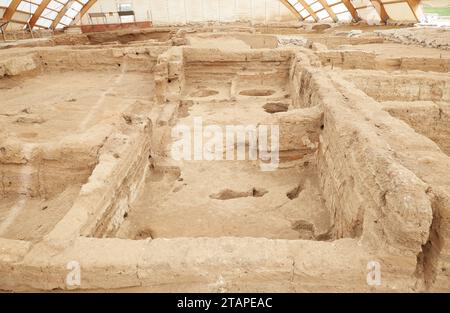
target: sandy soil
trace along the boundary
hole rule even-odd
[[[258,164],[238,161],[208,162],[199,162],[193,161],[182,164],[180,176],[152,172],[147,179],[142,197],[133,204],[127,218],[118,233],[119,238],[141,239],[150,237],[155,238],[194,237],[219,237],[223,236],[246,237],[262,237],[276,239],[313,239],[328,232],[329,218],[322,204],[317,178],[314,170],[309,168],[281,169],[274,172],[261,172]],[[267,193],[262,196],[244,196],[222,200],[210,198],[224,191],[229,191],[245,193],[253,189]],[[291,200],[286,194],[300,186],[301,190],[297,197]],[[206,186],[205,181],[209,182]]]
[[[262,172],[258,162],[244,161],[182,161],[177,170],[165,172],[164,168],[151,172],[147,178],[145,187],[141,197],[133,204],[117,235],[121,238],[138,238],[211,237],[231,236],[240,237],[258,237],[286,239],[308,239],[325,238],[330,226],[330,218],[322,203],[317,175],[313,165],[300,165],[271,172]],[[194,99],[194,105],[189,108],[189,115],[179,120],[178,125],[193,125],[192,117],[202,117],[204,125],[248,125],[262,123],[270,114],[265,111],[263,107],[271,97],[241,97],[236,101],[224,100],[220,101],[223,97],[224,92],[204,98],[189,97],[192,87],[187,87],[188,99]],[[221,90],[225,88],[216,86],[203,82],[211,88]]]
[[[195,46],[201,48],[221,48],[225,47],[228,49],[249,49],[250,45],[241,40],[231,36],[224,35],[220,41],[216,40],[211,40],[211,38],[203,38],[199,36],[187,36],[189,45]]]
[[[338,48],[341,50],[355,50],[375,53],[377,55],[384,57],[389,57],[393,58],[401,56],[402,57],[418,57],[429,58],[433,57],[442,58],[450,58],[450,51],[443,50],[435,48],[430,48],[414,46],[406,46],[401,44],[395,43],[385,43],[381,45],[379,44],[371,44],[347,45],[343,45]]]
[[[0,81],[0,89],[2,93],[2,105],[0,109],[0,124],[12,137],[16,137],[25,142],[41,142],[58,140],[70,134],[83,132],[98,122],[122,111],[139,99],[148,99],[152,94],[153,76],[137,73],[124,72],[65,72],[45,73],[38,76],[24,79],[8,78]]]
[[[129,72],[125,69],[118,72],[82,72],[78,71],[62,72],[46,72],[37,76],[17,78],[13,77],[0,80],[0,89],[2,93],[2,105],[0,109],[0,128],[7,139],[17,138],[24,145],[30,144],[33,150],[38,152],[40,143],[57,150],[61,141],[69,136],[84,133],[93,126],[112,119],[138,101],[151,97],[153,85],[152,75],[135,72]],[[70,209],[79,194],[82,184],[68,182],[69,187],[59,194],[47,198],[39,194],[34,197],[23,195],[18,196],[8,195],[0,202],[0,235],[5,238],[25,240],[38,240],[52,229]],[[59,175],[51,172],[59,170],[58,160],[49,160],[45,164],[36,164],[32,161],[22,170],[18,172],[16,179],[22,179],[22,193],[27,194],[29,189],[43,188],[32,184],[39,184],[41,176]],[[9,170],[5,167],[5,172],[1,171],[2,184],[8,184]],[[85,150],[93,149],[93,143],[86,141]],[[85,164],[78,164],[80,175]],[[46,166],[48,173],[42,173],[41,167]],[[67,154],[62,146],[59,155]],[[76,171],[77,165],[73,163],[72,167]],[[84,146],[79,141],[78,146]]]
[[[61,220],[66,213],[70,210],[71,206],[78,195],[82,185],[80,184],[68,188],[59,195],[51,199],[27,198],[13,198],[9,197],[0,201],[0,234],[2,238],[34,241],[38,241],[45,235],[52,230],[55,225]]]

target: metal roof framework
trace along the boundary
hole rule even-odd
[[[344,22],[364,20],[380,22],[389,20],[387,19],[406,21],[420,21],[419,8],[420,0],[280,0],[299,20],[306,21],[317,22],[321,21],[332,22]],[[11,24],[15,24],[17,28],[34,28],[55,29],[67,27],[80,20],[98,0],[0,0],[0,17]]]
[[[91,2],[97,2],[90,0],[0,0],[0,11],[3,6],[3,14],[2,19],[5,21],[9,21],[10,25],[14,25],[16,29],[25,28],[32,28],[54,29],[66,27],[71,25],[73,21],[83,10]]]
[[[379,22],[385,22],[389,19],[403,21],[412,21],[417,22],[420,18],[419,8],[420,0],[280,0],[301,20],[316,22],[322,21],[333,22],[343,22],[365,20]]]

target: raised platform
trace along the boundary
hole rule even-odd
[[[85,25],[81,25],[81,31],[84,33],[101,32],[118,30],[127,29],[140,29],[149,28],[153,26],[153,23],[150,21],[146,21],[144,22],[123,23],[103,24]]]

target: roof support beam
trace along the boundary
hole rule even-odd
[[[60,11],[57,16],[52,23],[50,27],[50,28],[54,30],[57,26],[68,10],[73,3],[77,1],[74,0],[69,0],[63,7]]]
[[[389,18],[390,18],[385,9],[383,3],[379,0],[371,0],[371,2],[375,8],[378,13],[380,17],[382,22],[387,22]]]
[[[76,17],[75,17],[73,22],[71,23],[76,23],[82,19],[82,18],[89,10],[97,1],[98,0],[89,0],[83,7]]]
[[[22,0],[13,0],[10,4],[8,8],[5,11],[3,16],[3,20],[6,21],[10,21],[12,17],[16,11],[21,1]]]
[[[336,15],[325,0],[319,0],[319,1],[328,13],[331,18],[332,18],[334,22],[338,22],[338,19]]]
[[[312,16],[317,23],[319,20],[316,14],[307,3],[303,0],[298,0],[299,3],[309,12],[310,16]]]
[[[51,0],[43,0],[34,13],[29,22],[29,26],[30,30],[35,26],[38,20],[41,16],[43,12],[47,7]]]
[[[88,11],[97,1],[98,0],[89,0],[86,4],[82,9],[79,14],[80,16],[80,18],[84,16]]]
[[[0,18],[0,31],[2,35],[3,41],[6,41],[6,33],[5,35],[6,28],[8,25],[9,21],[6,21],[2,19],[4,18]]]
[[[415,17],[418,22],[421,20],[421,14],[419,3],[420,5],[420,0],[406,0],[407,3],[413,12],[413,13]]]
[[[299,12],[286,0],[280,0],[293,14],[301,20],[303,20],[303,19]]]
[[[347,9],[350,13],[352,16],[354,21],[356,22],[360,20],[359,16],[357,12],[357,11],[354,6],[351,2],[350,0],[341,0],[344,5],[345,5]]]

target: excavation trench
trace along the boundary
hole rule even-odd
[[[291,101],[288,80],[291,57],[290,53],[267,55],[263,61],[250,53],[246,61],[224,52],[208,53],[208,49],[202,50],[185,49],[184,54],[184,71],[179,76],[185,79],[181,92],[182,102],[190,103],[187,113],[172,122],[174,128],[185,126],[191,131],[189,142],[195,145],[194,138],[195,121],[201,119],[203,130],[213,125],[224,133],[219,145],[204,148],[213,154],[220,148],[219,159],[208,160],[195,158],[194,151],[189,151],[189,159],[176,162],[168,156],[166,160],[156,160],[154,169],[149,172],[140,196],[131,204],[126,216],[114,236],[121,238],[140,239],[145,234],[152,238],[203,237],[260,237],[274,239],[328,239],[332,222],[323,201],[314,159],[315,144],[310,141],[310,149],[305,147],[302,155],[292,151],[294,144],[282,133],[280,139],[281,150],[279,156],[281,163],[272,171],[263,171],[264,161],[251,159],[252,139],[248,126],[279,124],[272,116],[279,111],[287,113]],[[320,112],[313,123],[299,127],[298,131],[307,134],[315,134],[308,138],[315,142],[320,131]],[[226,128],[237,126],[246,130],[244,141],[237,143],[238,137],[233,133],[234,144],[230,144],[225,137]],[[170,151],[171,145],[183,138],[175,137],[167,146],[166,151]],[[204,135],[203,142],[207,142],[210,135]],[[245,154],[238,159],[239,149]],[[176,83],[173,79],[167,88]],[[256,145],[256,153],[262,153]]]
[[[2,104],[0,110],[0,123],[2,131],[0,137],[0,237],[10,239],[38,241],[53,230],[79,200],[83,185],[88,182],[105,151],[105,143],[129,126],[120,113],[136,109],[146,111],[145,102],[152,93],[153,79],[152,74],[133,70],[135,63],[131,63],[129,69],[124,58],[92,66],[90,72],[72,70],[67,72],[66,68],[75,58],[67,57],[68,53],[60,54],[57,58],[68,58],[59,64],[47,50],[24,58],[28,68],[22,68],[23,61],[18,58],[17,63],[10,63],[17,75],[0,79],[0,88],[2,92]],[[84,57],[94,57],[99,51],[89,53],[79,52]]]
[[[0,80],[0,89],[6,106],[1,108],[0,167],[1,178],[0,237],[24,241],[7,241],[8,245],[37,243],[20,251],[13,266],[27,265],[6,278],[5,288],[14,288],[14,279],[25,273],[30,277],[45,270],[48,280],[23,283],[38,288],[61,288],[61,272],[69,258],[81,261],[86,279],[82,288],[123,288],[131,286],[174,286],[181,281],[211,285],[223,280],[260,284],[260,272],[268,273],[261,283],[270,290],[279,284],[304,288],[352,286],[355,290],[369,290],[366,281],[368,264],[380,262],[383,272],[383,290],[401,289],[410,290],[420,281],[430,288],[437,285],[448,286],[443,262],[448,192],[446,176],[428,175],[432,170],[441,171],[449,167],[448,78],[433,73],[427,80],[420,74],[397,74],[356,70],[334,74],[310,67],[301,51],[273,47],[275,38],[243,35],[235,38],[249,46],[239,52],[211,49],[210,36],[190,36],[192,46],[177,47],[147,46],[144,52],[136,48],[61,48],[39,50],[19,63],[36,67]],[[232,132],[233,141],[227,141],[226,131],[229,126],[234,131],[245,130],[243,138]],[[57,265],[49,270],[48,248],[57,250],[57,257],[50,260]],[[183,151],[181,160],[173,154],[173,146],[184,142]],[[278,147],[273,145],[273,136],[279,133]],[[352,82],[359,90],[350,90],[347,82]],[[430,137],[438,147],[416,133]],[[139,39],[138,33],[123,41]],[[20,84],[30,92],[23,95]],[[201,139],[195,136],[199,126]],[[66,71],[76,66],[80,71]],[[412,79],[416,88],[408,87]],[[167,38],[163,32],[160,44]],[[100,42],[111,41],[100,36]]]
[[[429,74],[389,74],[384,72],[370,71],[349,71],[343,75],[369,96],[380,103],[385,111],[389,112],[393,116],[405,122],[418,133],[427,137],[436,143],[443,152],[450,156],[450,80],[446,75],[437,73]]]

